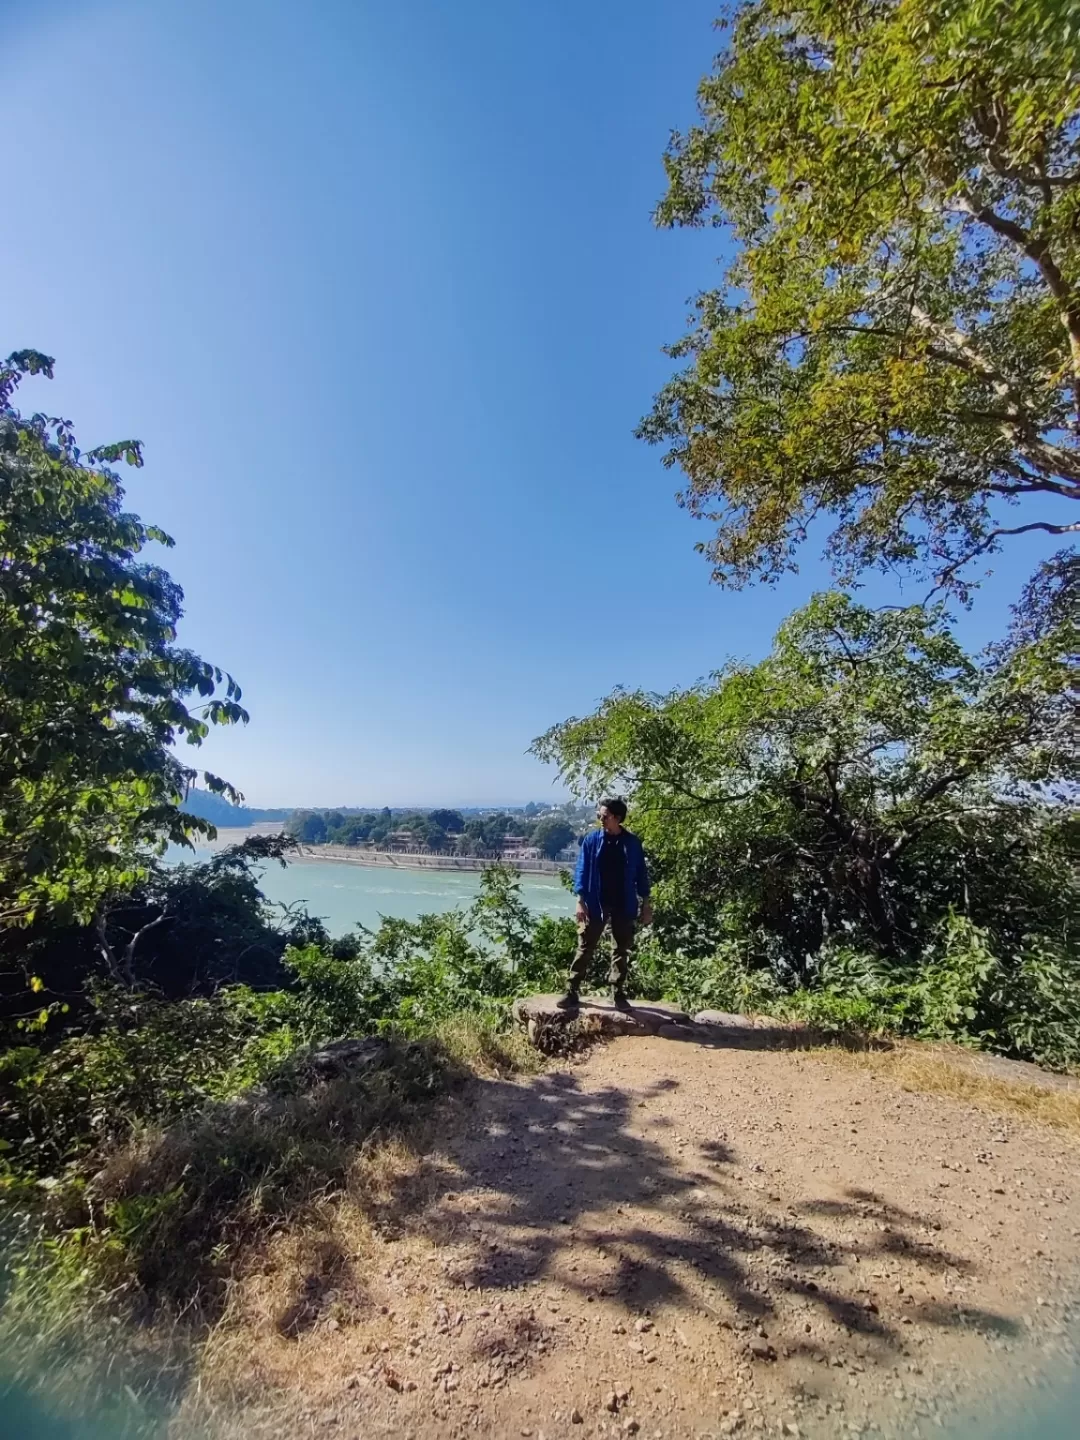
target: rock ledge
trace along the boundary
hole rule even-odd
[[[515,1021],[526,1029],[530,1040],[536,1044],[544,1032],[577,1022],[582,1028],[593,1033],[612,1036],[645,1035],[746,1048],[785,1048],[808,1042],[806,1026],[764,1018],[706,1010],[692,1018],[677,1006],[660,1002],[633,1002],[629,1010],[618,1010],[608,998],[583,996],[576,1012],[558,1008],[559,995],[536,995],[519,999],[512,1008]]]

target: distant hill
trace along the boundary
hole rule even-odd
[[[204,790],[192,790],[183,804],[182,809],[220,827],[244,827],[261,822],[286,820],[292,812],[292,808],[262,809],[233,805],[223,797]]]

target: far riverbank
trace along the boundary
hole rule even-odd
[[[463,872],[479,872],[496,862],[496,857],[470,857],[420,852],[387,852],[332,845],[303,845],[293,858],[300,861],[343,863],[371,867],[420,870],[445,870]],[[573,862],[532,859],[499,858],[499,862],[522,873],[556,877],[564,870],[571,868]]]

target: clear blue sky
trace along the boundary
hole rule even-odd
[[[177,539],[168,564],[188,595],[182,640],[238,677],[254,717],[246,730],[213,736],[203,762],[237,782],[254,805],[513,802],[551,793],[550,776],[524,753],[532,736],[621,684],[663,689],[706,675],[727,657],[763,654],[779,620],[826,581],[813,556],[788,584],[731,595],[713,586],[692,547],[699,530],[673,501],[677,480],[631,432],[671,367],[659,347],[680,334],[688,296],[714,281],[717,234],[655,232],[648,217],[664,186],[660,159],[668,131],[692,119],[694,88],[717,46],[709,0],[395,0],[323,0],[309,7],[272,0],[37,1],[6,14],[0,65],[8,121],[0,349],[34,346],[57,356],[57,381],[24,389],[23,404],[70,416],[84,445],[136,435],[146,443],[147,467],[128,479],[129,504]],[[1017,541],[962,629],[974,645],[999,631],[1007,604],[1046,545]]]

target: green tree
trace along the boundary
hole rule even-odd
[[[579,792],[631,791],[636,824],[657,864],[661,920],[684,946],[711,949],[726,936],[804,975],[825,942],[861,945],[895,961],[916,954],[954,908],[990,930],[1006,949],[1019,946],[1028,932],[1064,931],[1075,908],[1075,877],[1065,844],[1065,809],[1052,803],[1055,784],[1074,784],[1078,775],[1076,714],[1058,702],[1072,683],[1061,635],[1053,632],[982,665],[967,657],[953,639],[941,609],[873,612],[838,594],[827,594],[784,622],[771,654],[757,665],[730,664],[709,683],[663,696],[618,691],[593,716],[554,727],[533,748]]]
[[[1080,32],[1075,6],[1044,0],[1009,6],[990,0],[749,0],[728,8],[729,43],[698,90],[700,122],[672,139],[666,157],[669,187],[656,216],[662,226],[724,224],[739,247],[722,287],[699,296],[690,333],[669,352],[689,363],[662,391],[639,434],[669,446],[665,461],[684,470],[683,505],[719,528],[702,546],[717,580],[735,585],[789,571],[812,523],[832,522],[829,551],[838,573],[848,580],[865,567],[904,564],[965,596],[964,564],[1020,530],[1062,533],[1080,528],[1064,502],[1080,500]],[[1009,525],[1002,507],[1026,500],[1023,523]]]
[[[25,419],[11,404],[23,376],[54,374],[51,358],[24,350],[0,365],[0,925],[28,924],[41,915],[89,918],[103,895],[130,887],[142,872],[146,848],[214,832],[212,825],[180,807],[196,773],[173,750],[179,740],[198,747],[212,725],[247,721],[237,684],[226,674],[174,643],[183,593],[162,568],[137,558],[149,541],[171,546],[169,536],[122,509],[123,489],[111,465],[120,460],[142,465],[141,447],[134,440],[81,453],[69,422],[37,414]],[[240,798],[224,781],[204,772],[202,780],[212,792]]]
[[[566,821],[557,816],[548,816],[538,821],[533,828],[531,838],[532,845],[539,849],[547,858],[554,859],[557,854],[575,838],[575,831]]]
[[[431,811],[428,817],[429,822],[438,827],[449,834],[460,834],[464,829],[464,819],[458,811],[447,809],[436,809]]]
[[[470,912],[471,921],[485,938],[503,947],[513,977],[528,959],[532,940],[537,922],[521,897],[520,877],[513,867],[497,863],[487,867],[481,872],[480,893]]]
[[[516,833],[517,822],[513,816],[504,812],[493,815],[482,817],[482,833],[484,846],[490,851],[496,852],[500,849],[503,839],[507,834]]]
[[[328,833],[326,820],[322,812],[304,812],[295,817],[290,826],[290,830],[302,843],[313,844],[322,844],[326,843]]]
[[[350,846],[355,846],[361,844],[369,838],[372,826],[371,817],[348,818],[334,837],[336,842]]]

